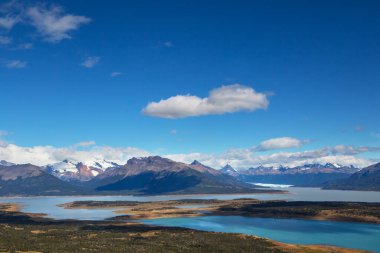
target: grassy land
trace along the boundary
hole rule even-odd
[[[233,203],[221,206],[213,213],[220,215],[236,215],[273,218],[296,218],[322,220],[344,221],[357,222],[380,223],[380,203],[345,202],[319,202],[297,201],[292,201],[288,202],[284,201],[264,201],[266,202],[248,203]]]
[[[332,247],[312,246],[303,246],[284,244],[257,237],[235,234],[204,232],[186,229],[149,226],[136,223],[101,222],[77,221],[55,221],[39,217],[32,217],[16,211],[10,211],[10,205],[0,205],[0,252],[120,252],[226,252],[279,253],[283,252],[294,253],[303,252],[308,253],[331,252],[340,253],[359,252]]]
[[[128,214],[123,219],[142,219],[153,218],[176,217],[190,217],[203,215],[206,210],[208,215],[234,215],[258,217],[271,218],[296,218],[320,220],[345,221],[375,223],[380,223],[380,203],[341,202],[318,202],[296,201],[261,201],[254,199],[244,198],[233,200],[210,200],[192,199],[150,202],[122,201],[77,201],[61,205],[67,208],[117,208],[122,209],[116,212],[122,214]],[[196,208],[186,208],[187,204],[188,205],[201,205]],[[180,208],[183,205],[185,208]]]

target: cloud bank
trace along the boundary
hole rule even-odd
[[[260,109],[266,109],[269,104],[268,96],[265,94],[256,92],[253,88],[237,84],[233,84],[217,88],[210,91],[209,96],[205,98],[201,98],[197,96],[187,95],[179,95],[171,97],[167,99],[160,100],[159,102],[151,102],[142,110],[145,115],[156,117],[172,119],[214,114],[220,114],[231,113],[241,111],[254,111]]]
[[[359,167],[365,167],[377,161],[357,156],[359,153],[370,152],[380,152],[380,148],[370,147],[363,147],[357,148],[348,146],[330,147],[299,152],[280,152],[262,155],[255,152],[252,148],[244,149],[230,149],[220,153],[198,153],[176,154],[160,154],[133,147],[121,147],[99,146],[93,141],[86,141],[67,147],[41,146],[25,147],[0,141],[0,160],[4,160],[15,163],[32,163],[40,166],[58,162],[66,159],[83,162],[103,159],[121,164],[125,164],[127,160],[133,157],[140,157],[152,155],[160,155],[180,162],[191,163],[194,159],[214,168],[219,168],[229,163],[235,168],[242,169],[259,166],[261,165],[279,167],[280,165],[287,166],[298,166],[311,163],[337,163],[343,165],[353,165]],[[359,150],[355,155],[347,153],[343,147]]]
[[[71,147],[38,146],[28,147],[24,147],[13,144],[5,143],[0,143],[0,160],[5,160],[10,162],[23,164],[26,163],[30,163],[41,166],[58,162],[67,159],[77,161],[84,161],[103,160],[103,159],[123,164],[130,158],[135,157],[148,156],[149,152],[132,147],[120,147],[98,146],[94,146],[88,150],[77,149],[84,146],[89,147],[92,143],[79,143],[82,145],[75,145]]]

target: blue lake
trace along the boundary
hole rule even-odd
[[[143,223],[153,225],[183,227],[207,231],[222,232],[241,233],[269,238],[281,242],[297,244],[317,244],[330,245],[356,249],[369,250],[375,252],[380,252],[380,225],[359,223],[322,221],[318,221],[295,219],[284,219],[258,218],[235,216],[205,216],[201,217],[179,218],[166,218],[147,220],[142,220]]]
[[[148,196],[60,196],[38,197],[0,197],[0,203],[10,202],[21,204],[21,211],[32,213],[45,213],[48,217],[56,219],[70,219],[93,220],[102,220],[116,216],[114,211],[118,209],[92,209],[88,210],[82,209],[65,209],[56,205],[77,201],[83,201],[87,200],[102,201],[156,201],[186,199],[219,199],[224,200],[242,198],[254,198],[262,200],[272,200],[277,199],[288,200],[311,201],[345,201],[380,202],[380,192],[360,191],[323,190],[316,188],[309,188],[292,187],[288,188],[277,188],[288,191],[288,194],[241,194],[219,195],[170,195]]]

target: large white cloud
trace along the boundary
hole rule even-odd
[[[165,118],[181,118],[213,114],[222,114],[240,111],[253,111],[259,109],[266,109],[269,104],[268,96],[265,94],[256,92],[253,88],[237,84],[233,84],[217,88],[210,91],[209,96],[205,98],[201,98],[197,96],[187,95],[179,95],[171,97],[167,99],[160,100],[159,102],[151,102],[143,109],[143,113],[150,116]]]
[[[282,137],[278,138],[274,138],[266,140],[260,143],[260,144],[256,149],[256,150],[261,151],[273,150],[277,149],[296,148],[300,147],[300,146],[306,142],[308,141],[306,140],[302,140],[290,137]]]

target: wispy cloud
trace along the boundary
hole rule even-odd
[[[164,118],[171,118],[171,119],[205,115],[231,113],[241,111],[254,111],[260,109],[266,109],[269,104],[268,95],[263,93],[259,93],[250,87],[237,84],[219,87],[210,91],[209,96],[205,98],[201,98],[197,96],[187,95],[179,95],[171,97],[167,99],[160,100],[159,102],[151,102],[143,109],[143,113],[149,116]]]
[[[17,49],[23,50],[27,50],[33,48],[33,44],[31,43],[23,43],[19,44],[16,48]]]
[[[120,72],[114,71],[116,72],[112,72],[110,76],[112,77],[116,77],[122,75],[122,72]]]
[[[100,60],[100,57],[92,56],[94,57],[87,57],[81,64],[81,66],[88,68],[91,68],[98,64]]]
[[[6,36],[1,36],[0,34],[0,45],[7,45],[11,43],[12,41],[12,39],[11,38]]]
[[[27,66],[27,62],[26,61],[16,60],[13,60],[6,62],[5,66],[10,69],[18,69],[25,68]]]
[[[26,2],[18,1],[10,1],[0,6],[0,27],[9,31],[16,25],[20,24],[34,27],[42,38],[46,41],[56,43],[66,39],[72,39],[72,32],[78,30],[83,25],[88,23],[92,20],[86,16],[75,15],[67,13],[62,6],[55,4],[56,5],[37,3],[39,4],[30,4]]]
[[[81,142],[74,144],[74,147],[88,147],[96,145],[96,142],[94,141],[85,141]]]
[[[358,125],[354,127],[354,130],[357,132],[362,132],[366,130],[366,127],[362,125]]]
[[[18,17],[7,16],[3,17],[0,17],[0,28],[3,28],[7,30],[11,30],[16,24],[20,22],[20,18]]]
[[[54,6],[49,8],[44,6],[35,6],[27,9],[26,14],[30,19],[32,24],[46,41],[53,42],[58,42],[64,39],[71,39],[70,31],[71,32],[76,30],[82,25],[90,22],[90,19],[84,16],[79,16],[65,13],[62,7],[58,6]]]
[[[362,146],[356,147],[352,146],[338,145],[332,148],[331,147],[331,152],[335,154],[352,155],[354,155],[367,152],[380,152],[380,147]]]
[[[170,41],[165,41],[163,44],[164,46],[169,48],[172,47],[173,47],[173,43]]]
[[[172,135],[177,135],[178,134],[178,130],[177,129],[173,129],[168,132]]]
[[[0,138],[8,135],[8,132],[4,130],[0,130]]]

